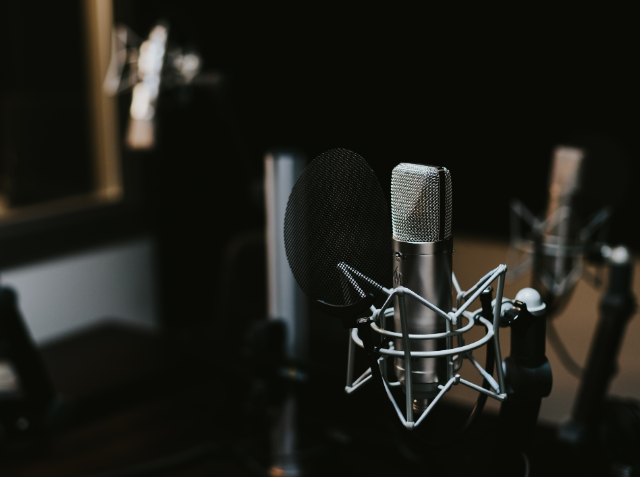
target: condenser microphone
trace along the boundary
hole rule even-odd
[[[532,286],[541,292],[548,306],[556,305],[555,300],[564,296],[569,296],[581,272],[580,262],[583,250],[580,238],[581,225],[577,212],[577,202],[581,196],[582,188],[582,176],[586,155],[583,148],[562,145],[555,147],[549,179],[549,198],[540,242],[536,247],[532,279]]]
[[[405,163],[401,163],[392,171],[391,201],[394,265],[393,279],[395,287],[402,286],[411,290],[443,310],[452,310],[452,188],[450,171],[443,167]],[[412,358],[411,369],[411,385],[413,397],[413,408],[416,413],[422,413],[430,402],[439,392],[439,385],[446,383],[446,358]],[[405,305],[408,333],[421,335],[445,332],[446,322],[433,311],[414,300],[407,300]],[[445,348],[444,340],[412,340],[411,351],[437,351]],[[396,376],[405,389],[406,381],[404,357],[396,357],[394,361]],[[396,331],[401,329],[400,306],[396,300],[394,319]],[[394,344],[396,350],[403,350],[402,338],[396,338]]]
[[[544,218],[534,228],[532,286],[541,293],[551,315],[556,315],[568,301],[577,282],[583,274],[585,261],[594,260],[596,264],[602,263],[601,247],[606,239],[608,224],[613,208],[622,199],[628,178],[626,154],[614,143],[599,137],[577,139],[554,147],[549,177],[549,188],[547,208]]]

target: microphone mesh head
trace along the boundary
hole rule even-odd
[[[406,163],[402,163],[395,167],[392,173],[391,196],[391,205],[393,237],[398,240],[408,242],[433,242],[451,239],[452,209],[452,188],[450,171],[442,167]]]

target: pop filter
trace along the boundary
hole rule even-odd
[[[292,189],[287,206],[284,224],[284,235],[286,255],[294,277],[304,293],[326,312],[344,318],[352,318],[369,308],[377,294],[391,277],[391,224],[388,206],[381,187],[373,171],[360,155],[345,149],[332,149],[315,158],[305,169]]]

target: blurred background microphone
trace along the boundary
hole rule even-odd
[[[581,187],[581,175],[586,152],[581,148],[568,146],[557,146],[553,152],[549,184],[549,198],[544,222],[540,225],[542,234],[541,240],[534,241],[534,263],[531,286],[543,294],[543,301],[551,308],[555,298],[569,295],[572,288],[581,273],[580,261],[582,252],[580,244],[580,222],[576,216],[576,205]]]
[[[570,138],[554,148],[549,173],[548,200],[543,218],[536,218],[521,201],[515,200],[511,202],[511,244],[508,261],[510,268],[509,277],[513,279],[530,271],[531,286],[540,292],[548,308],[548,317],[553,318],[558,316],[568,304],[578,281],[582,278],[595,288],[600,288],[603,278],[602,266],[609,248],[606,243],[609,229],[617,206],[622,202],[628,180],[628,162],[626,154],[616,143],[605,137],[597,135],[590,135]],[[582,376],[582,368],[569,353],[551,318],[548,328],[548,337],[550,342],[564,366],[573,376]],[[527,229],[523,234],[521,223],[526,223]]]
[[[512,216],[511,225],[510,278],[515,278],[531,270],[531,286],[540,292],[548,308],[549,317],[557,315],[568,302],[578,280],[582,277],[597,288],[601,282],[601,274],[597,270],[595,275],[586,265],[602,265],[601,248],[606,241],[610,223],[616,206],[620,203],[626,188],[628,163],[625,154],[617,145],[606,138],[597,136],[579,137],[567,140],[554,148],[550,166],[547,207],[542,218],[536,218],[521,201],[513,200],[511,206]],[[523,221],[528,229],[523,233],[521,226]],[[516,253],[520,255],[520,262],[515,258]]]
[[[393,168],[391,185],[394,264],[394,286],[404,286],[426,299],[442,310],[450,310],[452,306],[452,191],[450,171],[442,167],[403,163]],[[411,384],[414,397],[413,406],[415,413],[422,413],[429,403],[439,392],[438,386],[446,382],[446,358],[414,358],[411,364]],[[410,334],[432,334],[446,331],[443,319],[416,300],[408,299],[405,303],[408,329]],[[413,340],[411,351],[433,351],[445,348],[440,340]],[[403,357],[395,357],[395,373],[401,383],[406,386],[405,361]],[[396,301],[394,316],[396,330],[402,329],[399,297]],[[405,350],[402,339],[395,339],[395,349]]]
[[[302,291],[297,285],[287,261],[283,236],[285,215],[288,199],[294,185],[306,165],[306,158],[300,151],[280,149],[268,151],[264,158],[265,176],[264,182],[266,213],[267,283],[267,300],[268,316],[270,320],[280,320],[284,324],[285,340],[284,353],[287,360],[291,363],[289,369],[291,375],[297,375],[296,365],[308,358],[307,320],[307,301]],[[273,424],[271,435],[271,460],[270,474],[280,476],[296,476],[302,473],[299,458],[298,406],[296,392],[289,389]]]
[[[306,158],[301,152],[290,149],[270,150],[265,156],[264,162],[265,172],[264,186],[265,190],[266,221],[267,273],[267,300],[268,314],[270,318],[284,321],[287,333],[285,351],[287,358],[296,361],[305,360],[307,356],[307,301],[302,291],[298,286],[288,264],[285,250],[283,230],[287,201],[294,185],[306,165]]]

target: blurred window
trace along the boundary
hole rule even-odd
[[[0,43],[3,47],[3,72],[0,76],[0,225],[17,220],[42,217],[119,201],[122,196],[118,135],[115,100],[102,94],[102,83],[109,63],[112,17],[112,6],[110,0],[87,0],[80,2],[52,2],[45,0],[26,2],[10,0],[0,3],[0,17],[6,20],[0,32]]]

